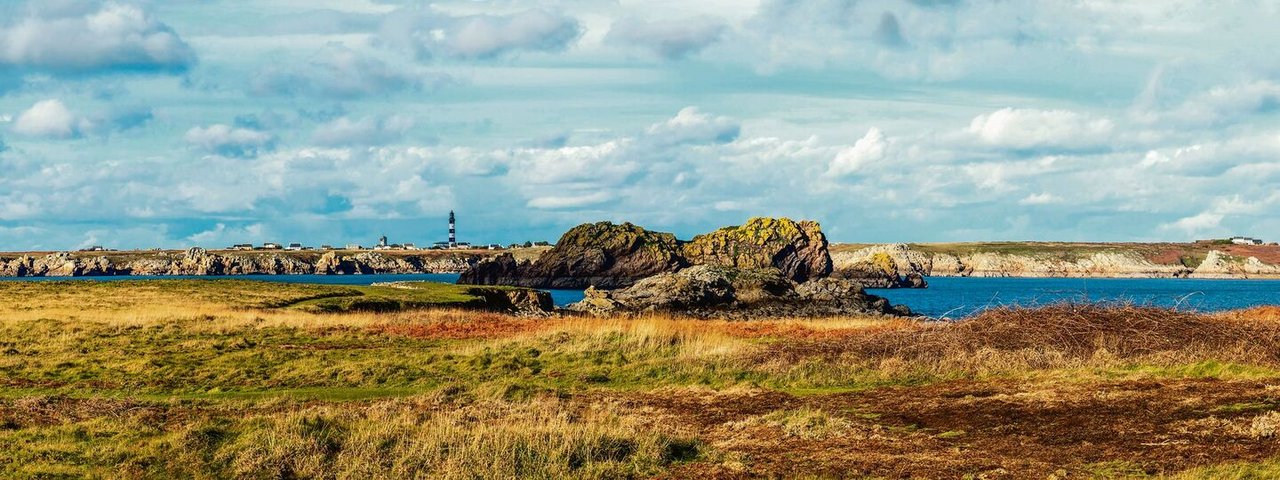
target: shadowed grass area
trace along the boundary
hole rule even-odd
[[[180,307],[190,312],[204,308],[227,309],[270,309],[293,308],[319,313],[337,313],[366,311],[383,312],[430,308],[479,308],[486,305],[481,290],[500,291],[513,289],[508,287],[479,287],[427,282],[410,282],[409,287],[324,285],[268,282],[245,280],[218,279],[214,280],[174,280],[30,282],[14,281],[0,282],[0,311],[58,313],[78,311],[118,311],[122,310],[153,311],[158,307]]]
[[[1280,416],[1280,325],[1270,309],[1209,316],[1142,308],[1065,305],[1036,310],[996,310],[953,324],[876,318],[779,319],[753,322],[708,321],[662,316],[630,318],[524,318],[460,309],[416,309],[462,300],[459,290],[296,285],[238,281],[149,281],[112,284],[85,282],[0,284],[0,477],[404,478],[425,472],[441,478],[580,478],[766,476],[963,477],[997,464],[1013,478],[1047,476],[1061,469],[1078,476],[1145,474],[1216,478],[1273,472],[1280,446],[1271,435]],[[393,312],[341,303],[352,298],[396,302]],[[1097,425],[1137,422],[1115,432],[1141,432],[1127,438]],[[1186,450],[1164,456],[1156,448]]]

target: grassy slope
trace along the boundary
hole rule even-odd
[[[376,289],[230,281],[200,282],[169,281],[117,283],[0,283],[0,477],[185,476],[396,478],[427,471],[443,477],[594,477],[830,474],[853,471],[930,477],[987,472],[993,462],[1025,477],[1063,469],[1078,473],[1170,473],[1189,468],[1191,478],[1213,477],[1219,472],[1277,473],[1272,443],[1250,429],[1280,405],[1269,385],[1280,384],[1280,324],[1270,310],[1222,319],[1140,310],[1070,310],[996,313],[955,327],[870,319],[784,320],[746,323],[670,319],[526,319],[457,310],[326,313],[295,307],[360,291],[365,295],[444,295]],[[1141,435],[1060,443],[1064,424],[1095,419],[1101,422],[1142,422],[1114,430]],[[1217,466],[1214,457],[1238,461]]]

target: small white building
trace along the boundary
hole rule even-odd
[[[1248,237],[1237,236],[1230,239],[1232,244],[1241,245],[1262,245],[1264,240]]]

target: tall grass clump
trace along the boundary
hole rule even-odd
[[[673,462],[692,459],[682,452],[689,441],[660,432],[641,417],[630,415],[607,403],[578,409],[555,399],[538,399],[521,403],[486,400],[453,408],[425,408],[412,402],[385,401],[357,411],[339,406],[314,407],[279,415],[261,416],[244,421],[240,431],[227,441],[212,445],[199,430],[182,435],[181,450],[213,449],[211,466],[235,478],[412,478],[427,475],[433,478],[624,478],[652,475]]]

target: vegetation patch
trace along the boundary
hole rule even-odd
[[[1194,478],[1274,473],[1280,389],[1280,315],[1268,308],[1211,316],[1133,307],[1063,305],[1037,310],[994,310],[960,322],[930,323],[874,318],[783,319],[747,322],[705,321],[657,315],[622,318],[524,318],[457,308],[417,308],[464,301],[466,290],[294,285],[239,281],[0,284],[0,477],[404,478],[426,473],[443,478],[830,477],[1027,478],[1149,475]]]

